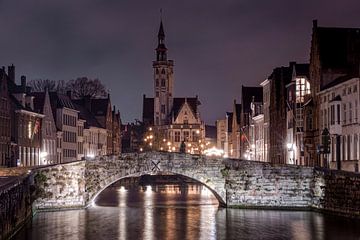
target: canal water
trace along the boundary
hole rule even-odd
[[[360,221],[312,212],[296,211],[282,211],[260,210],[227,209],[219,208],[217,200],[208,189],[200,185],[192,183],[173,183],[169,184],[135,185],[125,187],[120,184],[116,184],[104,190],[96,199],[92,207],[85,210],[77,210],[39,213],[16,235],[14,239],[60,239],[64,240],[77,239],[88,239],[92,240],[107,239],[146,239],[153,240],[166,239],[170,240],[201,239],[207,240],[216,239],[360,239]]]

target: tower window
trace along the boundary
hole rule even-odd
[[[156,91],[156,97],[159,97],[159,93],[160,92]]]
[[[161,73],[164,74],[165,74],[165,68],[164,70],[163,68]]]
[[[160,86],[159,85],[159,79],[156,79],[156,87]]]
[[[159,69],[156,69],[156,74],[159,74]]]
[[[161,113],[165,114],[165,105],[161,105]]]
[[[165,79],[162,79],[161,82],[161,86],[164,87],[165,87]]]

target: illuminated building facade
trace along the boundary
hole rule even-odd
[[[154,149],[162,151],[173,151],[178,152],[182,143],[186,144],[186,153],[200,153],[204,149],[206,144],[205,139],[205,129],[204,122],[201,120],[198,107],[200,104],[198,97],[191,97],[175,98],[173,95],[174,82],[173,71],[173,61],[167,59],[167,49],[165,45],[165,37],[163,25],[161,20],[158,36],[158,45],[156,49],[156,59],[153,63],[154,77],[154,98],[147,98],[144,94],[143,103],[143,121],[147,128],[147,132],[144,137],[144,148],[149,149]]]

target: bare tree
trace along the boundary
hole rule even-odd
[[[33,92],[41,92],[46,90],[44,89],[48,89],[48,91],[54,91],[61,92],[65,92],[65,84],[64,80],[54,81],[56,80],[44,79],[34,79],[30,81],[28,85],[31,87]]]
[[[66,89],[71,92],[73,97],[76,98],[80,98],[78,99],[85,97],[96,98],[103,97],[107,95],[107,93],[104,86],[99,79],[90,79],[86,77],[80,77],[75,80],[71,80],[66,83]]]

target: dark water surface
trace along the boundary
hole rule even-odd
[[[360,239],[360,221],[331,216],[312,212],[292,211],[247,210],[218,208],[218,202],[210,192],[201,185],[191,184],[184,185],[171,184],[167,185],[156,185],[143,187],[139,186],[126,189],[122,187],[110,187],[104,190],[97,198],[93,207],[83,210],[77,210],[57,212],[46,212],[38,213],[28,225],[16,235],[14,239],[65,239],[89,239],[93,240],[104,239],[147,239],[151,240],[166,239],[202,239],[206,240],[211,239]]]

